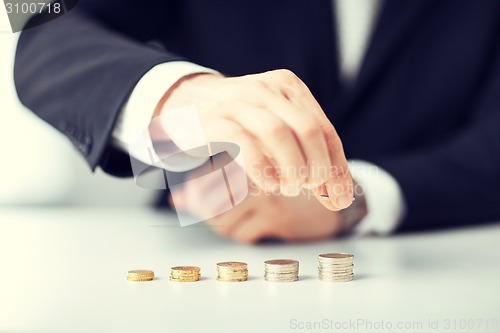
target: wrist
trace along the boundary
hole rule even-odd
[[[177,81],[167,90],[158,103],[155,110],[153,117],[160,115],[163,111],[163,110],[178,107],[186,106],[187,102],[190,98],[191,93],[190,95],[189,91],[192,91],[194,86],[202,84],[208,80],[215,78],[221,78],[222,75],[211,73],[196,73],[188,75],[181,78]]]

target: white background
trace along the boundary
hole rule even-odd
[[[93,176],[85,162],[68,140],[21,105],[17,97],[13,81],[13,64],[15,48],[19,33],[14,34],[5,31],[5,12],[2,4],[0,11],[0,210],[2,205],[25,205],[29,204],[48,205],[143,205],[151,201],[153,193],[135,186],[133,179],[124,180],[110,177],[99,171]]]
[[[360,319],[378,323],[423,323],[423,329],[394,329],[389,331],[400,333],[413,332],[500,332],[500,225],[400,236],[332,240],[308,244],[244,246],[217,237],[202,224],[180,228],[173,217],[148,210],[126,209],[69,209],[5,210],[0,213],[0,332],[70,333],[185,332],[237,332],[266,333],[312,331],[293,329],[291,320],[295,319],[302,322],[328,320],[343,322]],[[316,278],[317,254],[341,251],[354,254],[354,280],[346,283],[323,282]],[[299,260],[300,281],[290,283],[263,281],[263,260],[288,258]],[[248,263],[250,281],[238,283],[219,282],[215,280],[215,264],[219,261],[244,261]],[[170,266],[195,265],[201,268],[202,280],[194,283],[169,282]],[[158,278],[150,282],[126,282],[127,270],[151,269]],[[323,332],[384,332],[388,330],[348,327],[344,330],[327,329]],[[476,325],[464,330],[445,326],[447,319]],[[439,330],[428,329],[429,321],[439,320]],[[484,326],[498,320],[496,329]]]

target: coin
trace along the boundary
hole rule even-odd
[[[149,270],[130,270],[132,271],[128,271],[127,278],[128,281],[150,281],[154,279],[154,272]]]
[[[247,268],[247,263],[241,262],[220,262],[216,264],[218,268]]]
[[[285,259],[275,259],[273,260],[268,260],[264,262],[264,277],[266,281],[283,282],[292,282],[298,280],[299,262],[295,260]]]
[[[170,280],[176,282],[194,282],[199,280],[201,276],[200,269],[199,267],[195,266],[173,266],[175,267],[171,267]]]
[[[234,282],[242,282],[248,280],[248,273],[247,264],[243,262],[220,262],[216,264],[217,274],[217,281]]]
[[[343,269],[336,268],[332,269],[329,267],[318,267],[319,270],[324,273],[337,274],[348,273],[352,273],[354,269],[352,267],[350,268],[341,268]]]
[[[196,266],[174,266],[176,267],[171,267],[172,272],[173,271],[180,272],[192,273],[195,272],[199,272],[200,270],[200,268]]]
[[[344,253],[326,253],[318,255],[318,278],[323,281],[341,282],[345,282],[353,280],[353,270],[354,266],[353,261],[354,257],[352,254]]]
[[[352,281],[353,279],[353,274],[351,274],[349,275],[340,277],[324,276],[319,276],[319,279],[323,281],[338,282],[345,282]]]
[[[344,253],[326,253],[324,254],[320,254],[318,259],[321,260],[344,261],[346,261],[353,260],[354,256],[352,254]]]

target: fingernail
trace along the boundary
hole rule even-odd
[[[337,204],[339,207],[340,208],[346,208],[350,206],[352,204],[353,200],[353,196],[348,193],[345,193],[337,198]]]

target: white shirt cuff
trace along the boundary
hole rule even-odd
[[[157,105],[166,92],[179,80],[188,75],[199,73],[218,73],[217,71],[195,64],[183,61],[174,61],[157,65],[148,71],[138,82],[130,96],[117,120],[112,136],[112,144],[126,152],[136,159],[146,164],[151,165],[160,159],[152,148],[152,141],[148,129],[150,123]],[[137,141],[141,141],[144,143],[137,147]],[[133,149],[130,148],[134,145]]]
[[[356,182],[363,187],[368,212],[364,219],[353,229],[353,233],[362,235],[371,233],[381,235],[388,235],[394,231],[405,216],[406,208],[403,194],[401,189],[395,178],[387,172],[374,164],[365,161],[357,160],[351,160],[349,163],[349,169]]]

